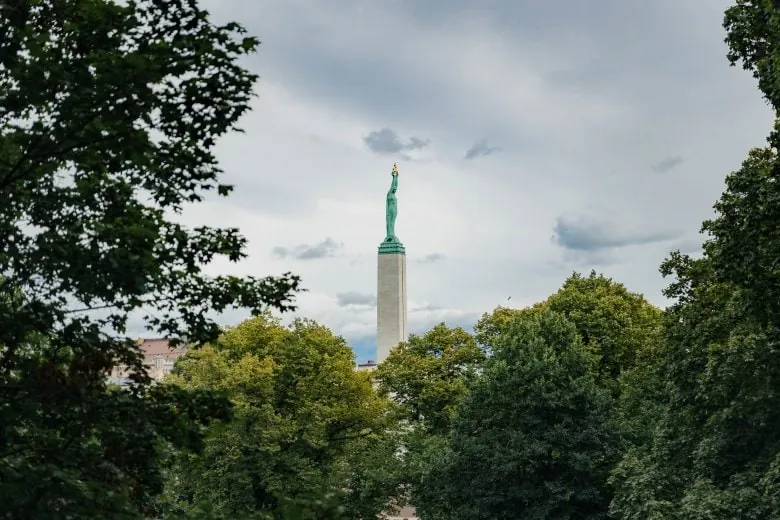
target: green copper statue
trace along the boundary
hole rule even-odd
[[[397,215],[397,199],[395,194],[398,187],[398,174],[397,165],[394,163],[391,175],[392,175],[392,182],[386,198],[386,235],[385,242],[399,242],[398,238],[395,235],[395,222]]]

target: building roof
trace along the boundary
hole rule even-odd
[[[156,356],[160,355],[165,356],[180,356],[187,352],[187,345],[180,345],[172,349],[170,347],[170,339],[164,338],[159,338],[149,339],[139,338],[137,342],[145,356]]]

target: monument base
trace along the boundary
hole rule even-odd
[[[405,248],[403,244],[396,239],[387,239],[381,243],[378,249],[378,254],[405,254]]]

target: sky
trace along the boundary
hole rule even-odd
[[[210,0],[203,2],[216,22],[238,21],[263,43],[243,64],[260,75],[252,112],[240,122],[244,132],[220,140],[216,153],[235,192],[228,198],[199,205],[185,214],[186,223],[239,227],[249,240],[248,258],[239,264],[217,263],[208,267],[213,274],[277,275],[289,270],[302,276],[305,292],[297,296],[298,315],[314,319],[348,340],[360,361],[374,358],[377,248],[384,236],[384,204],[394,161],[400,169],[396,233],[406,247],[410,332],[421,333],[440,321],[471,328],[480,315],[500,305],[523,307],[549,297],[572,272],[598,271],[664,307],[659,263],[675,248],[695,254],[701,245],[700,224],[710,216],[728,173],[738,168],[750,148],[764,145],[773,118],[749,73],[728,65],[722,22],[725,0],[656,0],[649,2],[558,0],[388,0],[384,1]],[[233,312],[219,318],[226,326],[238,323],[245,315]]]

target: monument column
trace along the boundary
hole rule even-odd
[[[394,165],[391,173],[392,177],[391,186],[387,194],[386,203],[386,235],[378,250],[377,324],[377,362],[381,363],[387,358],[391,350],[408,339],[407,322],[406,263],[405,247],[395,235],[395,222],[397,215],[397,202],[396,193],[398,186],[398,167]]]

